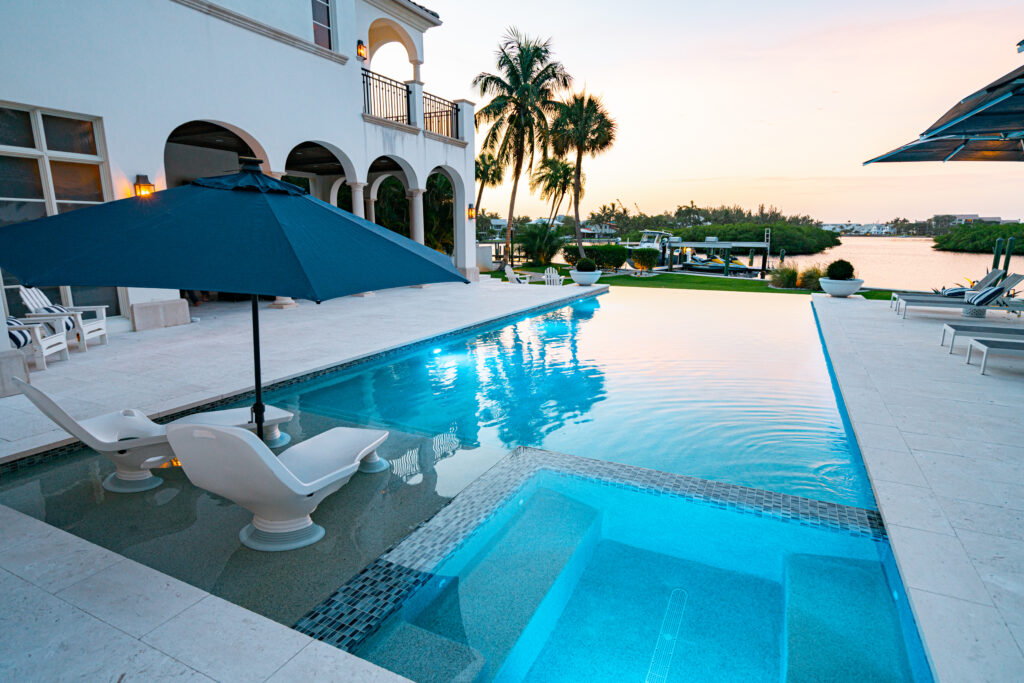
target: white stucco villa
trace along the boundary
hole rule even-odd
[[[237,171],[239,155],[259,157],[265,172],[308,179],[311,193],[334,204],[342,191],[353,212],[373,221],[379,185],[390,176],[402,182],[408,199],[409,236],[424,242],[423,197],[430,174],[445,174],[454,188],[453,262],[467,277],[477,278],[474,230],[470,209],[474,184],[473,103],[447,100],[425,92],[419,73],[424,60],[424,32],[442,24],[436,13],[407,0],[94,0],[56,3],[6,2],[0,12],[0,244],[3,250],[2,226],[128,196],[141,191],[178,186],[197,177]],[[129,288],[60,287],[48,291],[51,300],[68,305],[107,304],[112,333],[130,330],[133,306],[180,299],[178,291]],[[370,70],[379,47],[395,42],[405,47],[413,77],[402,83]],[[21,304],[12,274],[4,273],[3,314],[20,314]],[[9,342],[3,334],[0,354]]]

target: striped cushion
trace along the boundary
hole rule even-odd
[[[980,306],[987,305],[1003,295],[1004,289],[999,286],[990,286],[967,298],[967,303]]]
[[[14,347],[17,349],[23,348],[31,342],[31,335],[28,331],[20,330],[8,329],[9,338]],[[6,317],[6,323],[9,328],[18,325],[22,324],[19,320],[12,316]]]
[[[944,296],[951,297],[960,297],[971,291],[968,287],[952,287],[948,288],[942,289],[940,293]]]
[[[40,313],[69,313],[68,309],[60,305],[53,304],[37,310]],[[63,319],[63,331],[71,331],[74,327],[74,319],[70,316]],[[54,332],[62,331],[55,328],[54,323],[46,323]]]

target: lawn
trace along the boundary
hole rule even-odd
[[[809,295],[811,291],[802,289],[778,289],[770,287],[767,281],[754,278],[728,278],[676,273],[664,273],[656,276],[640,278],[625,274],[611,276],[603,275],[599,283],[613,286],[730,291]],[[880,290],[871,290],[860,293],[867,299],[889,300],[892,292]],[[516,268],[524,271],[543,272],[544,267],[529,267]],[[559,273],[568,276],[568,267],[558,266]],[[488,274],[492,277],[502,278],[503,274],[497,270]]]

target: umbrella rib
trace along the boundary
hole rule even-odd
[[[955,156],[966,147],[966,141],[957,147],[953,152],[943,159],[943,163],[950,161]]]
[[[1014,95],[1012,91],[1006,93],[990,102],[969,112],[964,114],[957,118],[927,134],[928,139],[934,137],[944,130],[980,113]]]

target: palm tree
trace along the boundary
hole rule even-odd
[[[541,198],[553,202],[548,222],[548,228],[552,227],[555,218],[564,198],[572,188],[575,172],[573,165],[560,159],[551,157],[541,161],[534,172],[530,182],[531,191],[539,191]]]
[[[607,113],[600,98],[581,93],[574,95],[566,101],[556,104],[556,115],[550,130],[551,141],[556,154],[561,156],[571,152],[576,152],[575,173],[573,189],[574,213],[576,224],[576,235],[580,258],[584,257],[580,222],[579,203],[582,192],[582,162],[584,155],[597,155],[609,149],[614,142],[616,131],[616,123]]]
[[[508,230],[506,236],[506,252],[511,258],[511,247],[514,210],[519,181],[524,165],[531,169],[537,151],[544,155],[547,149],[548,133],[548,115],[555,111],[557,93],[568,86],[571,80],[561,63],[552,60],[551,41],[530,38],[511,28],[499,44],[496,56],[497,74],[482,72],[473,79],[473,86],[478,87],[481,96],[493,98],[476,113],[476,124],[491,124],[482,142],[482,150],[493,153],[501,167],[512,166],[513,180],[508,217]]]
[[[486,187],[493,187],[498,185],[502,182],[504,173],[504,167],[500,165],[492,154],[484,152],[477,156],[475,172],[476,179],[479,183],[479,188],[476,200],[476,212],[480,215],[482,194]]]

